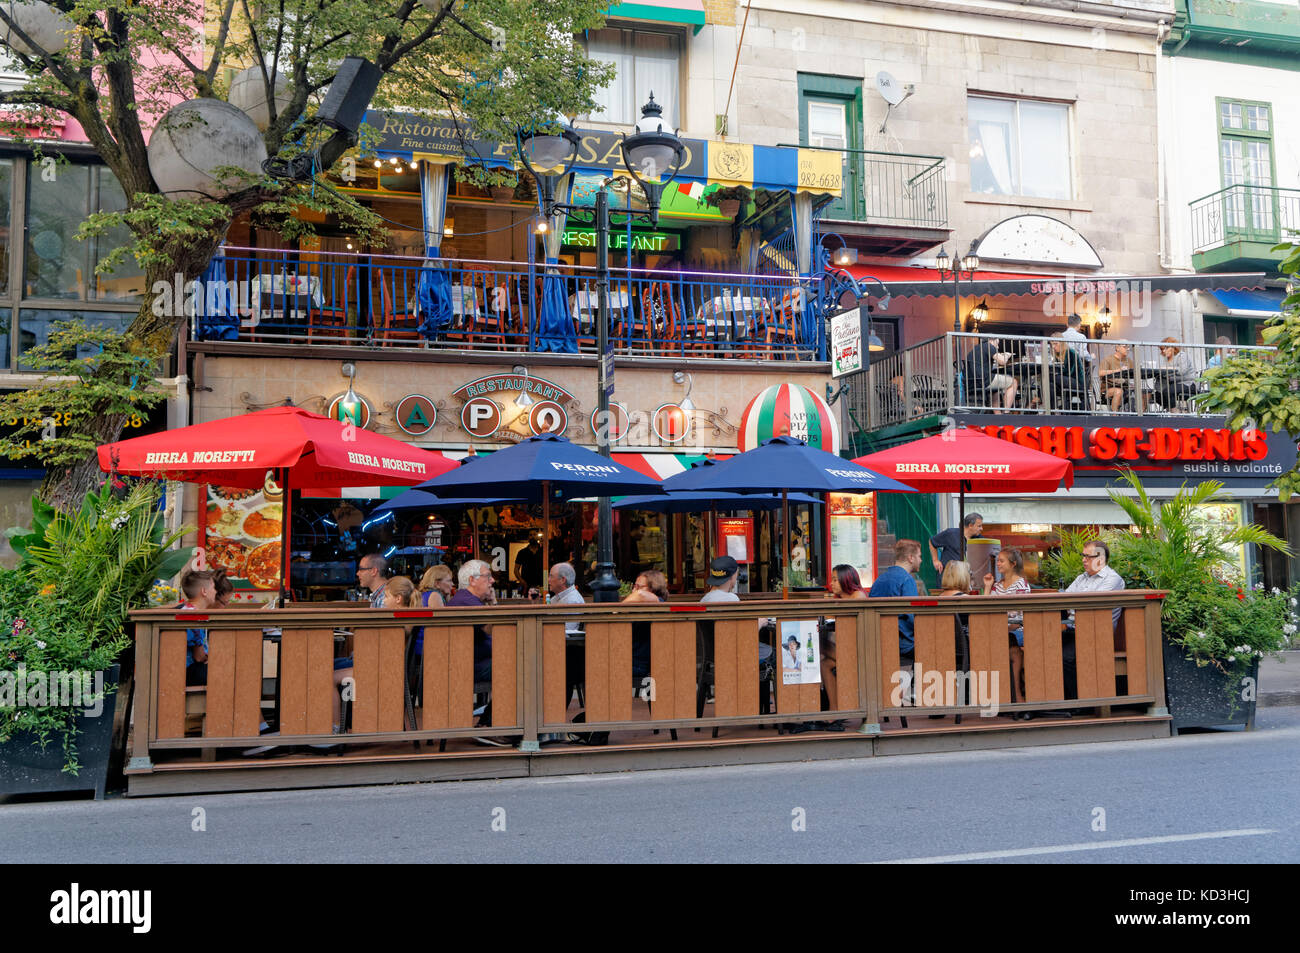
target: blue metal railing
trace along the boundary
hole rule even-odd
[[[573,265],[303,252],[228,247],[224,250],[225,294],[204,293],[207,300],[223,300],[239,340],[291,344],[505,350],[522,352],[544,350],[594,352],[598,301],[595,268]],[[820,322],[800,317],[818,309],[820,278],[611,268],[609,310],[615,350],[647,356],[717,356],[798,360],[824,359]],[[432,322],[429,308],[421,303],[420,284],[436,271],[451,303]],[[212,318],[199,321],[195,337],[203,338]],[[556,282],[562,290],[565,310],[560,314]]]

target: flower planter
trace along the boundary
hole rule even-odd
[[[1200,667],[1186,658],[1184,650],[1165,641],[1163,645],[1164,675],[1168,708],[1172,717],[1171,727],[1176,735],[1183,728],[1209,728],[1244,725],[1248,730],[1254,728],[1258,680],[1259,660],[1255,658],[1247,675],[1253,679],[1256,689],[1248,701],[1241,698],[1243,687],[1236,677],[1227,675],[1212,665]]]
[[[723,199],[718,204],[718,208],[721,215],[730,219],[734,219],[740,211],[741,203],[739,199]]]
[[[515,188],[510,186],[499,186],[490,188],[491,196],[495,202],[502,203],[508,203],[514,200],[515,194]]]
[[[80,767],[76,776],[62,770],[65,762],[61,737],[52,734],[44,749],[27,733],[16,734],[7,742],[0,744],[0,795],[49,793],[67,791],[93,790],[96,801],[102,799],[105,791],[112,743],[116,690],[120,667],[115,665],[104,673],[105,696],[100,714],[95,718],[82,713],[78,715],[77,755]]]

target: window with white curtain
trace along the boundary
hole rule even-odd
[[[681,40],[679,34],[651,31],[614,28],[588,31],[587,52],[591,59],[615,65],[616,73],[610,84],[595,94],[597,109],[590,115],[592,120],[632,125],[639,119],[641,107],[653,91],[656,102],[663,106],[665,119],[676,128],[682,123],[679,99],[679,76],[681,53]]]
[[[1062,199],[1072,199],[1069,112],[1068,104],[971,96],[967,99],[972,191],[989,194]]]

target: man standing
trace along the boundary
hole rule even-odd
[[[929,546],[933,567],[940,575],[949,562],[965,560],[966,540],[973,538],[982,537],[983,521],[982,515],[977,513],[969,513],[964,517],[961,529],[953,527],[939,533],[930,538]]]
[[[1091,362],[1093,357],[1088,347],[1088,337],[1081,331],[1082,317],[1075,312],[1067,318],[1067,329],[1061,333],[1061,337],[1068,342],[1068,346],[1077,353],[1084,362]]]
[[[542,559],[541,542],[534,536],[529,539],[527,546],[519,551],[514,562],[513,573],[514,580],[521,585],[527,595],[529,590],[540,588],[542,573]]]
[[[880,574],[871,587],[869,597],[881,597],[918,596],[918,591],[913,574],[919,570],[922,559],[922,551],[919,542],[903,538],[895,544],[895,564]],[[900,661],[906,666],[911,666],[913,659],[914,631],[914,616],[910,613],[898,615]]]
[[[709,591],[701,598],[700,603],[740,602],[739,597],[735,592],[740,564],[731,556],[720,556],[711,561],[708,576]]]
[[[364,556],[360,559],[356,574],[359,586],[370,593],[371,608],[381,609],[384,607],[384,593],[387,580],[387,560],[381,555],[372,553]]]

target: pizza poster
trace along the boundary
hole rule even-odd
[[[261,489],[234,488],[208,485],[202,528],[205,561],[210,569],[223,569],[236,588],[278,591],[280,582],[283,493],[269,478]]]

